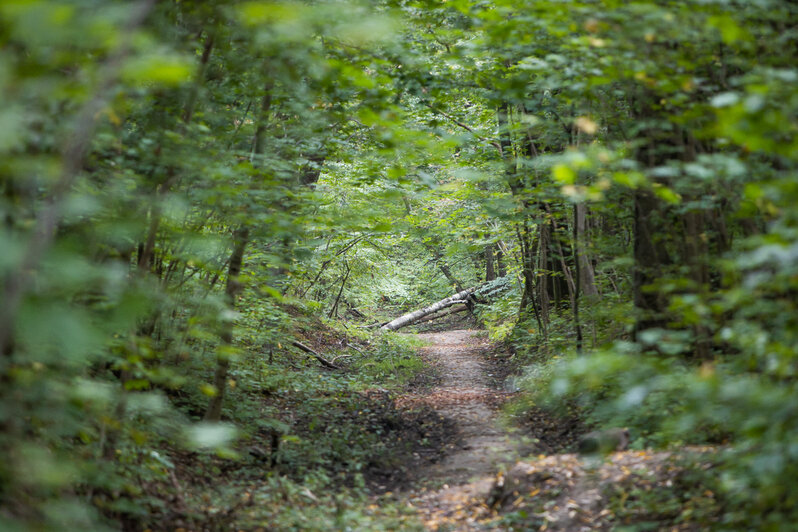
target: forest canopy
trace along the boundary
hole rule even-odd
[[[404,417],[385,401],[354,422],[375,389],[398,394],[427,371],[412,337],[383,331],[380,325],[454,295],[445,306],[411,320],[464,316],[512,356],[520,390],[514,411],[576,415],[588,427],[628,427],[634,449],[706,449],[695,468],[712,497],[692,498],[639,499],[643,512],[629,522],[698,528],[782,530],[798,520],[798,7],[785,0],[585,1],[525,0],[137,0],[6,0],[0,4],[0,463],[0,526],[3,530],[320,529],[410,529],[413,516],[369,511],[368,467],[397,468],[400,450],[368,420]],[[197,482],[203,493],[187,488],[200,470],[220,483]],[[303,489],[339,494],[308,498]],[[292,511],[291,496],[308,506]]]

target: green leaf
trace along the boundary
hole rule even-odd
[[[237,430],[233,425],[222,423],[199,423],[188,428],[186,433],[190,447],[197,449],[219,449],[227,447],[234,441],[237,436]]]
[[[561,184],[570,185],[574,184],[576,180],[577,174],[570,166],[562,164],[556,164],[552,170],[552,174],[555,180]]]
[[[178,86],[190,80],[193,70],[192,64],[185,58],[173,54],[159,53],[152,53],[147,55],[139,56],[127,62],[124,66],[122,73],[123,80],[129,84],[141,86],[155,85],[172,86]]]

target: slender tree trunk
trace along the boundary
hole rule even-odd
[[[206,38],[196,76],[196,82],[191,88],[189,94],[183,113],[183,120],[186,124],[190,123],[193,117],[200,88],[204,81],[206,68],[209,61],[214,44],[214,36],[210,33]]]
[[[634,301],[637,313],[633,339],[637,340],[641,331],[651,328],[666,328],[668,321],[667,313],[668,297],[655,285],[667,275],[672,264],[669,248],[678,238],[675,232],[675,216],[665,203],[648,188],[635,190],[633,198],[634,211],[633,253],[634,257],[633,285]],[[635,157],[644,168],[653,168],[666,163],[672,158],[669,147],[684,144],[684,135],[676,128],[652,128],[641,132],[642,143],[637,150]],[[638,120],[650,122],[660,117],[655,105],[659,97],[647,89],[641,88],[634,114]],[[667,180],[658,184],[667,185]]]
[[[684,260],[690,267],[690,276],[700,289],[708,284],[709,280],[709,271],[705,260],[708,252],[707,244],[704,239],[705,232],[705,228],[702,211],[691,211],[682,215],[681,219],[684,231],[683,250],[684,256]]]
[[[271,108],[272,100],[272,81],[265,83],[264,90],[264,95],[262,99],[255,134],[253,138],[251,160],[255,166],[261,166],[261,161],[257,160],[264,153],[265,147],[265,134],[268,120],[268,116]]]
[[[455,276],[452,272],[448,263],[438,247],[434,244],[424,243],[424,245],[430,252],[432,254],[439,269],[447,280],[454,286],[457,291],[462,291],[463,287],[461,282]]]
[[[150,269],[155,247],[158,229],[160,224],[161,212],[158,195],[156,194],[155,203],[150,210],[149,217],[149,223],[146,240],[139,248],[139,252],[137,260],[137,268],[140,273],[148,273]]]
[[[342,280],[341,285],[336,298],[332,307],[328,315],[328,318],[332,318],[334,315],[337,316],[337,312],[340,300],[345,286],[351,271],[347,261],[345,259],[344,263],[346,270]]]
[[[440,270],[444,275],[449,282],[459,291],[463,289],[462,285],[458,279],[454,275],[445,259],[441,258],[441,262],[438,262],[438,266]]]
[[[505,277],[507,274],[506,265],[504,261],[504,254],[500,246],[497,246],[496,257],[496,264],[499,277]]]
[[[694,290],[698,293],[706,293],[709,286],[709,269],[707,264],[708,252],[708,246],[705,237],[704,211],[691,211],[682,215],[682,221],[684,229],[683,252],[685,261],[690,268],[690,275],[696,286]],[[701,359],[708,359],[710,352],[710,333],[705,325],[699,323],[692,326],[695,337],[695,355]]]
[[[138,259],[138,270],[149,270],[154,250],[162,212],[160,204],[161,197],[168,193],[173,181],[172,171],[170,176],[156,188],[156,202],[150,212],[150,223],[147,238],[142,251]],[[195,82],[191,88],[183,109],[182,119],[185,125],[191,122],[195,110],[200,87],[204,81],[206,68],[209,61],[214,42],[213,36],[209,35],[206,40],[197,70]]]
[[[500,145],[501,155],[505,165],[505,173],[512,193],[515,196],[520,192],[521,184],[518,179],[517,172],[517,162],[514,153],[512,140],[509,128],[509,106],[506,102],[502,102],[497,112],[497,124],[499,129]]]
[[[599,295],[595,282],[595,273],[589,255],[585,250],[586,237],[587,231],[587,221],[586,206],[581,203],[574,204],[574,243],[576,259],[575,262],[577,266],[578,272],[577,278],[580,286],[580,290],[583,295],[590,297]]]
[[[565,281],[568,294],[572,308],[578,295],[575,281],[570,269],[566,261],[566,255],[560,238],[556,238],[555,242],[559,265]],[[552,221],[552,227],[553,233],[559,237],[560,233],[556,222]]]
[[[164,196],[168,194],[177,177],[173,168],[169,168],[167,177],[155,188],[154,201],[149,214],[149,223],[146,240],[140,248],[137,264],[139,272],[149,273],[153,262],[158,233],[162,219],[162,208],[161,204]],[[206,68],[213,46],[213,37],[209,36],[205,43],[196,76],[195,82],[191,89],[183,109],[182,119],[185,126],[191,122],[195,110],[200,87],[204,81]],[[140,329],[140,334],[149,335],[156,329],[160,316],[160,311],[156,310]]]
[[[543,334],[544,338],[547,336],[546,322],[542,320],[540,309],[536,301],[535,286],[536,288],[535,269],[534,240],[529,233],[528,224],[525,223],[523,233],[517,228],[517,235],[521,249],[522,268],[523,282],[522,297],[519,309],[519,314],[523,315],[527,312],[528,306],[532,307],[533,313],[538,325],[538,330]]]
[[[328,266],[332,263],[335,258],[346,253],[358,243],[366,237],[364,236],[358,236],[345,245],[335,253],[334,257],[331,258],[322,262],[319,270],[314,278],[307,287],[305,287],[296,291],[299,297],[304,297],[310,289],[312,289]]]
[[[650,328],[664,327],[666,323],[665,313],[667,305],[666,298],[657,291],[650,288],[653,283],[662,278],[664,267],[672,263],[663,242],[655,239],[654,228],[660,226],[663,208],[660,200],[655,197],[652,192],[645,190],[637,190],[634,199],[634,243],[633,250],[635,262],[633,278],[634,303],[640,314],[635,324],[635,339],[640,331]]]
[[[549,252],[551,237],[551,225],[547,221],[541,224],[539,231],[540,235],[538,243],[537,264],[537,269],[544,272],[549,271]],[[550,303],[549,284],[550,280],[549,275],[545,274],[537,276],[537,294],[541,312],[541,316],[543,324],[548,325],[549,321]]]
[[[495,263],[494,258],[494,250],[496,246],[493,243],[485,247],[484,253],[486,269],[485,270],[485,281],[487,282],[492,281],[496,279]]]
[[[243,259],[246,246],[249,240],[249,229],[245,227],[240,227],[234,231],[233,240],[233,249],[230,257],[225,294],[229,309],[234,309],[236,299],[242,288],[239,277],[243,266]],[[226,389],[230,360],[226,350],[221,350],[217,356],[217,364],[213,381],[216,393],[211,399],[208,406],[204,417],[205,421],[219,421],[221,417],[222,407]],[[234,328],[234,320],[229,319],[222,324],[220,335],[221,342],[225,346],[232,346],[234,338],[233,332]]]
[[[580,300],[579,299],[581,288],[581,271],[580,256],[579,233],[579,206],[575,203],[573,213],[573,244],[574,262],[576,271],[575,280],[575,298],[573,302],[573,313],[576,332],[576,345],[577,353],[582,354],[583,340],[579,311]]]
[[[229,260],[227,282],[225,290],[226,299],[230,309],[234,309],[236,299],[242,288],[239,278],[242,269],[245,250],[250,238],[250,228],[244,223],[233,232],[233,248]],[[217,364],[214,376],[214,386],[217,394],[211,398],[204,417],[205,421],[219,421],[221,417],[222,407],[226,391],[230,360],[229,356],[221,350],[217,356]],[[265,147],[265,140],[266,124],[271,106],[272,99],[270,82],[268,83],[263,97],[255,135],[253,142],[253,150],[252,157],[254,166],[260,166],[260,159]],[[229,320],[222,325],[220,333],[221,344],[232,347],[234,339],[234,320]]]
[[[524,282],[523,294],[519,311],[521,313],[525,312],[530,303],[534,302],[535,297],[533,292],[535,284],[533,250],[532,240],[529,229],[529,216],[527,212],[528,204],[522,196],[523,190],[523,179],[519,176],[517,159],[513,145],[513,141],[510,131],[510,105],[506,102],[502,102],[497,111],[497,123],[499,131],[500,149],[505,168],[505,176],[513,197],[517,200],[524,210],[523,230],[516,228],[517,234],[521,248],[522,264],[522,270]]]

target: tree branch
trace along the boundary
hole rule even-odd
[[[422,101],[421,103],[435,112],[443,116],[455,124],[471,133],[480,140],[489,143],[497,149],[502,154],[502,149],[500,145],[497,141],[489,139],[480,135],[472,128],[466,124],[460,121],[451,115],[433,106],[432,104]]]
[[[307,353],[311,355],[315,358],[324,366],[331,369],[340,369],[340,367],[336,365],[332,362],[327,360],[318,353],[309,347],[295,340],[291,342],[291,346],[292,345]]]

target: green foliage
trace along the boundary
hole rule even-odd
[[[386,333],[378,338],[378,343],[372,349],[367,357],[359,357],[351,362],[352,368],[357,370],[357,378],[359,382],[353,383],[354,388],[368,389],[377,386],[389,389],[398,388],[406,384],[427,368],[417,353],[418,348],[423,344],[415,338],[392,333]]]
[[[0,469],[4,527],[100,529],[106,519],[141,520],[164,504],[142,492],[142,487],[164,479],[169,467],[152,462],[165,441],[234,456],[233,434],[247,431],[257,413],[229,406],[226,413],[241,426],[190,424],[202,418],[208,401],[230,388],[249,391],[268,381],[253,360],[287,342],[293,319],[279,303],[302,247],[296,244],[313,220],[313,204],[324,196],[309,189],[325,160],[349,149],[350,116],[372,114],[386,132],[398,121],[380,116],[390,105],[377,85],[359,69],[371,60],[350,55],[350,46],[372,45],[393,35],[392,15],[350,2],[301,11],[298,4],[248,3],[236,7],[218,3],[41,2],[3,3],[0,27],[0,130],[0,195],[3,294],[0,375],[3,380],[0,449],[9,459]],[[249,226],[254,240],[247,250],[242,275],[229,279],[230,234],[241,225]],[[234,366],[220,387],[212,376],[219,361]],[[395,129],[394,140],[412,151],[412,135]],[[398,383],[420,367],[402,354],[407,369]],[[246,289],[231,302],[229,287],[239,282]],[[233,323],[236,343],[221,340]],[[306,374],[294,384],[301,386],[314,379]]]
[[[720,473],[715,479],[722,499],[699,520],[705,524],[719,506],[723,511],[721,528],[777,528],[793,521],[795,459],[790,449],[797,430],[792,423],[796,315],[794,306],[795,186],[795,55],[783,46],[796,40],[794,31],[776,21],[796,18],[794,7],[774,2],[731,7],[721,3],[688,2],[677,5],[652,2],[530,3],[499,2],[490,7],[465,1],[451,4],[480,30],[468,53],[487,57],[475,81],[496,105],[505,105],[505,140],[517,156],[508,163],[508,180],[530,227],[531,264],[527,269],[539,308],[523,313],[510,339],[521,351],[532,350],[539,365],[526,385],[536,402],[564,409],[578,403],[592,424],[630,427],[637,445],[725,444],[717,453]],[[592,259],[599,297],[579,298],[583,356],[569,354],[577,340],[572,305],[556,304],[556,293],[545,294],[542,281],[566,273],[564,268],[541,263],[540,226],[550,219],[568,225],[567,205],[585,203],[594,221],[605,226],[589,228],[584,248]],[[643,509],[655,509],[662,499],[689,506],[687,499],[663,493],[637,499]],[[629,508],[628,517],[635,521],[641,514]],[[534,210],[545,201],[545,216]],[[567,255],[556,247],[548,253]]]
[[[608,426],[629,426],[635,446],[674,444],[732,444],[721,454],[723,477],[720,487],[730,509],[729,520],[744,526],[761,526],[759,509],[779,507],[786,518],[792,519],[789,508],[781,505],[792,496],[791,476],[795,474],[791,458],[790,443],[796,430],[790,397],[796,392],[790,383],[775,387],[773,382],[754,374],[742,375],[734,362],[715,365],[706,364],[694,370],[671,359],[631,352],[619,349],[586,357],[561,360],[546,380],[537,379],[531,383],[541,401],[556,407],[565,408],[574,400],[588,412],[588,419],[597,424]]]
[[[211,464],[242,461],[242,445],[262,434],[280,434],[283,463],[305,476],[219,490],[219,507],[191,500],[194,521],[226,526],[242,490],[263,509],[238,524],[331,529],[350,519],[368,529],[410,526],[399,510],[371,511],[362,490],[309,497],[302,488],[325,491],[341,471],[351,486],[374,452],[390,467],[392,458],[374,413],[362,429],[351,417],[365,404],[358,392],[405,386],[424,368],[410,339],[356,329],[482,283],[492,275],[506,286],[476,307],[492,339],[507,340],[532,366],[527,382],[536,400],[558,408],[579,403],[594,424],[630,426],[637,445],[723,444],[712,491],[722,494],[722,527],[777,529],[795,519],[795,404],[798,254],[796,9],[790,2],[544,2],[539,0],[151,2],[37,0],[0,5],[0,454],[0,527],[15,530],[132,528],[164,514],[179,451],[186,448]],[[654,504],[712,515],[699,497],[636,493],[626,511],[633,522]],[[345,369],[338,374],[321,373],[315,359],[290,349],[296,338],[313,340]],[[219,400],[225,424],[201,423]]]
[[[478,314],[481,320],[489,331],[489,338],[493,341],[501,341],[507,339],[514,330],[521,327],[517,322],[517,312],[520,299],[519,294],[515,293],[507,295],[496,300],[483,308],[478,308]]]

